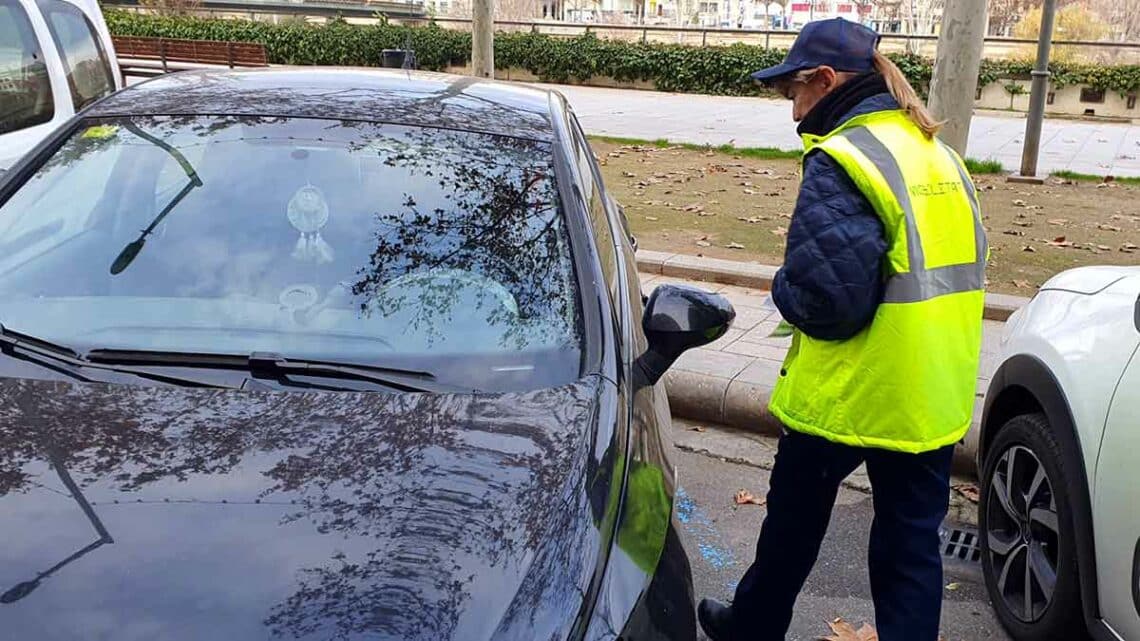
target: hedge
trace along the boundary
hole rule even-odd
[[[567,38],[527,32],[497,33],[495,40],[496,65],[502,68],[524,68],[547,82],[585,81],[600,75],[623,81],[650,81],[658,90],[719,95],[748,95],[758,91],[748,76],[752,71],[781,62],[786,51],[744,44],[702,47],[671,44],[631,42],[600,39],[591,34]],[[469,62],[472,36],[468,32],[444,29],[434,24],[420,27],[396,26],[383,21],[369,25],[351,25],[339,18],[320,25],[291,19],[278,24],[260,21],[148,15],[109,9],[104,12],[112,34],[121,35],[254,42],[265,44],[270,63],[297,65],[379,66],[383,49],[403,47],[409,39],[422,69],[439,70]],[[1051,66],[1054,87],[1082,84],[1123,94],[1140,91],[1140,65],[1103,66],[1057,63]],[[978,85],[985,86],[1004,78],[1030,77],[1032,62],[1019,60],[983,60]],[[932,61],[918,56],[890,54],[920,93],[925,93],[932,74]]]

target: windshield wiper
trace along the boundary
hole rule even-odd
[[[88,361],[121,364],[143,364],[176,367],[193,367],[247,371],[256,378],[271,378],[284,385],[330,389],[341,389],[295,381],[291,376],[363,381],[403,392],[457,393],[469,393],[475,390],[438,382],[434,374],[424,371],[289,358],[273,353],[255,352],[249,355],[209,354],[177,352],[122,350],[100,350],[91,350],[87,355]]]
[[[77,370],[84,368],[132,375],[164,383],[186,387],[226,388],[226,386],[134,368],[92,363],[70,348],[29,335],[9,330],[0,323],[0,352],[12,357],[36,364],[84,382],[97,382]]]
[[[139,237],[124,247],[112,263],[110,270],[111,275],[118,275],[130,265],[141,251],[148,237],[159,223],[195,188],[203,186],[203,182],[190,162],[176,149],[164,141],[141,130],[135,123],[125,122],[124,126],[134,134],[161,148],[174,158],[187,176],[188,181],[166,206],[162,209],[147,227],[141,231]]]

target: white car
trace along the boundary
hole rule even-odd
[[[980,434],[979,461],[982,483],[979,519],[984,577],[996,614],[1016,641],[1095,639],[1140,641],[1140,354],[1140,267],[1088,267],[1065,272],[1047,282],[1033,300],[1010,319],[1002,340],[1001,360],[988,390]]]
[[[123,81],[107,27],[96,0],[0,0],[0,171],[5,170],[83,107],[122,87]]]

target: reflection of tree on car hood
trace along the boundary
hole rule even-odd
[[[55,553],[68,531],[35,533],[28,520],[41,511],[42,524],[56,523],[76,507],[25,507],[49,483],[45,450],[52,447],[115,535],[115,544],[62,571],[53,586],[84,586],[92,571],[120,586],[105,614],[124,616],[139,607],[157,607],[213,579],[188,566],[204,550],[223,555],[237,566],[259,568],[261,540],[287,548],[291,537],[310,541],[299,555],[312,558],[315,544],[326,551],[324,564],[249,576],[238,588],[256,594],[282,593],[284,600],[263,603],[265,624],[277,637],[472,639],[473,631],[495,621],[503,638],[524,638],[529,631],[546,630],[543,638],[560,638],[574,618],[593,567],[598,535],[583,484],[597,477],[588,428],[599,386],[590,378],[568,387],[522,394],[469,396],[406,394],[274,394],[11,381],[0,381],[0,531],[10,550],[26,549],[30,558],[4,559],[0,580],[14,584]],[[201,523],[201,532],[170,532],[164,563],[175,573],[162,588],[148,583],[149,575],[118,564],[139,554],[137,529],[162,528],[172,505],[189,497],[204,502],[247,501],[280,516],[270,529],[251,528],[242,539],[227,538],[225,520]],[[3,614],[17,634],[55,603],[47,586]],[[292,592],[274,590],[279,575]],[[218,622],[235,615],[222,606]],[[251,624],[238,618],[234,634]],[[493,611],[470,612],[476,603]],[[49,614],[67,621],[66,611]]]

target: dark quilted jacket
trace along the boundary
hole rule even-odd
[[[870,204],[836,161],[823,152],[813,151],[806,156],[803,165],[803,180],[788,231],[784,265],[775,275],[772,291],[773,301],[786,320],[811,337],[826,340],[841,340],[853,337],[870,323],[883,296],[884,282],[882,271],[887,244],[882,223]],[[858,115],[899,108],[890,94],[884,93],[865,99],[838,120],[840,124]]]

